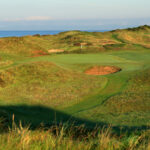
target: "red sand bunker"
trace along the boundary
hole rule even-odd
[[[32,57],[36,57],[48,55],[47,53],[41,50],[37,50],[32,52]]]
[[[92,75],[105,75],[115,73],[121,71],[121,68],[114,66],[96,66],[92,67],[85,71],[85,74]]]

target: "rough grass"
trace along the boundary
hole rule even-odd
[[[134,75],[132,74],[130,79],[128,79],[126,86],[122,91],[117,94],[114,94],[109,97],[105,97],[103,98],[107,98],[102,105],[98,105],[94,108],[90,110],[89,109],[87,114],[87,111],[83,112],[83,118],[91,118],[91,120],[94,120],[106,122],[114,125],[131,126],[137,127],[144,126],[148,127],[149,129],[150,123],[150,93],[149,84],[150,86],[149,75],[149,69],[146,69],[135,73]],[[116,88],[116,83],[113,83],[112,87]],[[109,92],[110,94],[110,90],[109,88]],[[78,115],[82,115],[82,113]],[[120,80],[119,83],[121,83]]]
[[[73,126],[69,129],[64,126],[54,126],[47,130],[42,129],[38,129],[34,131],[29,130],[29,127],[22,127],[22,126],[21,122],[18,128],[14,122],[13,121],[12,128],[8,130],[8,132],[0,134],[0,149],[3,150],[13,150],[11,149],[18,150],[22,149],[25,150],[42,150],[40,149],[47,150],[80,150],[92,150],[90,149],[97,150],[106,150],[110,149],[127,150],[149,150],[150,146],[150,142],[149,131],[145,132],[144,132],[140,135],[134,135],[134,134],[131,136],[123,135],[119,137],[115,135],[113,135],[110,128],[106,129],[105,128],[101,130],[97,129],[94,130],[85,134],[85,129],[81,126],[77,127]]]
[[[106,79],[103,77],[97,77],[87,76],[81,73],[78,73],[74,71],[66,70],[55,65],[49,62],[44,61],[46,62],[37,62],[26,64],[20,65],[16,67],[11,68],[4,71],[1,71],[0,76],[0,86],[4,88],[0,88],[0,98],[4,100],[5,102],[13,104],[16,103],[37,104],[46,105],[44,106],[58,107],[60,108],[75,104],[81,101],[82,100],[81,98],[91,93],[96,89],[100,89],[104,86],[103,82],[105,83]]]
[[[139,72],[134,75],[134,77],[129,80],[129,84],[125,91],[119,95],[113,97],[107,101],[107,105],[111,104],[112,108],[110,106],[109,109],[110,111],[123,113],[132,112],[149,112],[150,110],[150,91],[149,93],[150,87],[149,88],[150,82],[150,70],[148,69],[149,70],[144,70]]]

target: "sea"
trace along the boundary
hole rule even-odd
[[[34,35],[38,34],[43,35],[55,35],[61,32],[64,32],[64,30],[56,30],[58,31],[50,30],[52,31],[48,30],[50,31],[0,31],[0,37],[18,37],[30,35]],[[85,30],[83,31],[93,32],[104,32],[109,30]],[[84,30],[80,30],[82,31]]]

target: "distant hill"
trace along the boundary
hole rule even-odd
[[[150,26],[148,25],[143,25],[145,26],[141,26],[133,28],[129,28],[126,30],[135,31],[146,30],[150,30]]]
[[[45,35],[41,36],[39,35],[30,36],[18,37],[14,37],[0,38],[0,52],[18,54],[16,55],[29,56],[34,56],[37,52],[36,56],[46,55],[49,54],[49,51],[52,50],[54,51],[55,49],[59,51],[59,49],[64,50],[64,53],[92,53],[105,51],[112,50],[133,50],[150,49],[150,26],[146,25],[137,27],[134,28],[120,29],[107,32],[96,32],[74,31],[69,31],[60,33],[56,35]]]

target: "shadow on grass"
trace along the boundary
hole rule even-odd
[[[69,127],[70,126],[79,126],[84,125],[85,131],[94,131],[92,130],[96,127],[100,129],[106,127],[104,128],[110,127],[110,125],[104,122],[94,122],[84,119],[77,118],[54,109],[42,106],[35,106],[21,105],[13,106],[14,105],[6,106],[0,106],[0,117],[6,118],[5,122],[3,122],[11,127],[12,121],[12,117],[14,114],[15,118],[15,122],[18,126],[19,124],[20,120],[23,126],[27,126],[30,125],[30,129],[33,130],[38,129],[36,128],[45,127],[43,128],[48,129],[52,126],[56,125],[65,124]],[[134,127],[122,126],[113,126],[112,129],[113,132],[116,133],[120,134],[124,133],[129,134],[136,131],[139,132],[143,130],[149,129],[150,127],[144,126],[139,127],[133,126]]]

